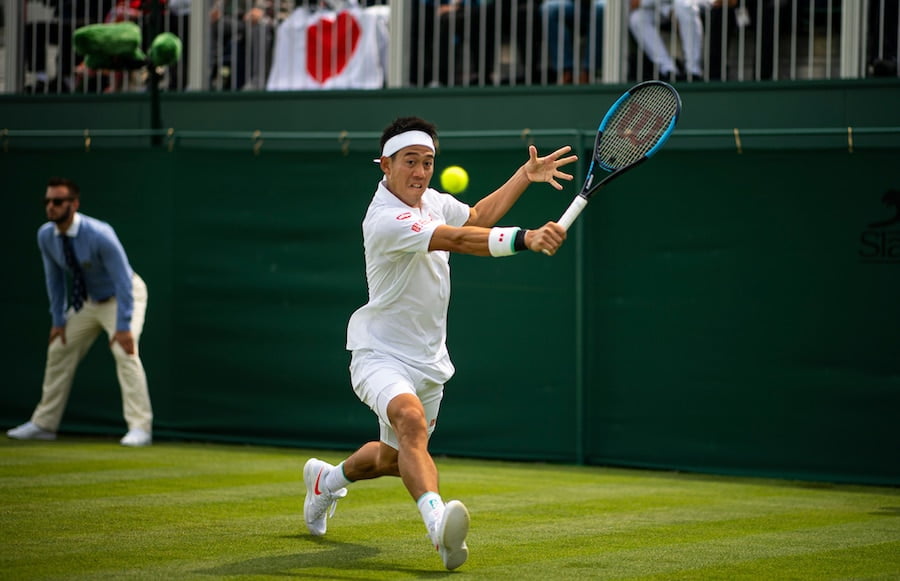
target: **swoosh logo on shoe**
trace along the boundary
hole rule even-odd
[[[323,469],[320,469],[319,474],[318,472],[314,487],[314,494],[318,496],[322,494],[322,492],[320,488],[319,489],[319,484],[321,476]]]

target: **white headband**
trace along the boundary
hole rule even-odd
[[[387,140],[383,148],[381,155],[383,157],[389,157],[404,148],[414,145],[421,145],[427,147],[433,152],[435,151],[434,141],[430,135],[424,131],[412,130],[394,136]],[[374,162],[379,163],[381,159],[375,159]]]

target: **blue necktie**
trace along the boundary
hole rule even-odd
[[[72,306],[76,312],[82,308],[86,295],[86,289],[83,271],[75,256],[72,241],[70,237],[65,234],[61,236],[63,244],[63,249],[67,265],[71,269],[73,278],[72,287]]]

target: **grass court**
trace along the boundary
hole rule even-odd
[[[128,449],[111,439],[63,437],[55,442],[0,441],[0,579],[20,580],[37,579],[326,579],[620,579],[639,580],[770,579],[900,579],[900,493],[899,489],[604,468],[438,458],[444,499],[462,499],[471,511],[470,559],[461,569],[447,573],[429,543],[416,507],[397,478],[355,483],[338,507],[325,538],[310,537],[302,521],[302,464],[312,455],[336,463],[346,454],[338,452],[161,441],[146,449]]]

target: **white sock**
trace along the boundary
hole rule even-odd
[[[330,470],[329,470],[325,477],[324,482],[325,488],[331,492],[337,491],[352,483],[352,482],[345,477],[343,469],[344,462],[342,462]]]
[[[444,503],[440,495],[435,492],[426,492],[417,500],[417,504],[427,529],[431,533],[439,519],[443,515],[445,507]]]

